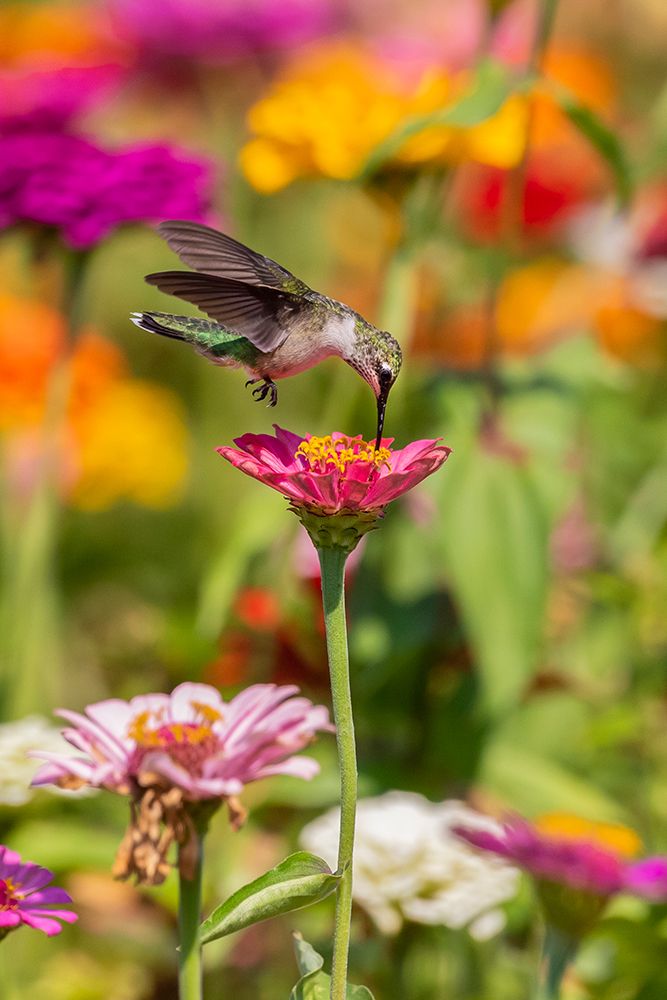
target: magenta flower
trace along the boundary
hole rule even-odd
[[[201,815],[210,815],[224,800],[228,803],[233,823],[241,822],[243,811],[236,799],[248,782],[279,774],[311,779],[320,769],[313,759],[293,756],[314,739],[317,731],[332,731],[327,709],[296,695],[297,687],[262,684],[251,686],[226,703],[217,690],[205,684],[183,683],[170,694],[141,695],[127,702],[115,698],[88,706],[83,714],[60,709],[59,714],[71,724],[62,735],[84,755],[80,758],[40,752],[33,755],[47,761],[33,780],[34,785],[55,784],[65,788],[102,787],[131,797],[134,818],[117,857],[115,872],[120,878],[133,874],[142,882],[153,885],[163,880],[169,869],[165,856],[174,840],[181,846],[191,844],[196,857],[196,818]]]
[[[214,64],[264,51],[296,45],[323,34],[334,26],[333,0],[217,0],[137,0],[109,0],[109,5],[119,30],[143,50],[144,55],[182,59],[202,59]]]
[[[0,130],[21,127],[58,127],[104,100],[120,87],[125,71],[117,65],[87,65],[24,71],[0,70]]]
[[[220,447],[218,452],[240,470],[283,494],[295,508],[303,507],[319,514],[381,512],[386,505],[414,487],[443,464],[452,450],[435,440],[424,440],[413,442],[402,449],[389,450],[393,439],[383,439],[382,447],[376,451],[373,444],[364,442],[360,436],[350,437],[337,432],[327,437],[300,436],[275,425],[275,436],[247,434],[235,440],[236,447]]]
[[[165,145],[144,145],[109,151],[62,128],[37,125],[29,118],[6,119],[0,128],[0,228],[27,222],[57,228],[68,245],[78,249],[92,247],[122,223],[159,220],[166,217],[204,219],[209,204],[211,183],[211,170],[205,162]]]
[[[53,909],[52,905],[71,904],[71,897],[63,889],[47,885],[53,877],[53,873],[47,869],[30,862],[23,862],[18,854],[0,844],[0,937],[24,924],[52,936],[59,934],[62,928],[59,922],[74,923],[79,917],[71,910]]]
[[[581,901],[583,896],[593,897],[595,901],[592,913],[597,916],[608,898],[618,893],[629,892],[648,900],[667,901],[667,857],[654,857],[635,863],[627,858],[628,848],[632,853],[640,842],[635,834],[625,828],[593,823],[567,816],[558,816],[542,829],[517,816],[505,823],[501,835],[465,828],[456,829],[456,833],[472,845],[501,856],[523,868],[536,879],[545,909],[558,903],[559,920],[576,896],[565,893],[555,894],[552,890],[559,885],[578,894],[577,919],[589,915]]]

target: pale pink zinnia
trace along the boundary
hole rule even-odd
[[[284,495],[296,509],[302,507],[320,514],[379,512],[388,504],[418,484],[442,465],[450,453],[450,449],[435,440],[421,440],[412,442],[402,449],[390,449],[393,439],[384,439],[379,450],[359,436],[352,437],[336,432],[324,437],[300,436],[275,425],[275,436],[264,434],[247,434],[235,440],[236,447],[220,447],[218,452],[240,470]]]
[[[9,931],[25,925],[41,931],[50,937],[59,934],[62,929],[60,922],[73,923],[79,918],[73,911],[52,907],[71,904],[72,900],[65,890],[49,885],[54,874],[47,869],[31,862],[23,862],[19,854],[0,844],[0,937],[4,937]]]
[[[56,784],[62,787],[99,786],[131,797],[134,819],[118,855],[115,871],[121,878],[131,874],[147,884],[162,881],[168,870],[165,853],[174,840],[182,847],[193,843],[197,816],[212,813],[223,800],[228,803],[233,822],[244,813],[236,799],[248,782],[279,774],[311,779],[320,769],[313,759],[293,756],[314,739],[317,732],[331,730],[327,709],[297,695],[297,687],[268,684],[253,685],[226,702],[213,686],[195,683],[182,683],[169,695],[160,693],[138,696],[127,702],[115,698],[88,706],[83,714],[60,709],[59,714],[71,724],[62,735],[84,755],[78,758],[43,752],[35,755],[47,761],[37,774],[32,784]],[[167,834],[157,833],[161,825]]]

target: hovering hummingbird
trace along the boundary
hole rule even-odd
[[[274,381],[306,370],[329,356],[337,355],[357,371],[373,390],[377,401],[377,448],[381,441],[388,394],[400,370],[402,358],[400,346],[390,334],[374,327],[348,306],[315,291],[276,262],[252,250],[227,235],[195,222],[171,221],[161,223],[156,230],[191,271],[166,271],[147,275],[145,280],[161,290],[199,306],[211,320],[158,312],[133,312],[131,321],[145,330],[189,343],[217,365],[246,368],[253,396],[260,401],[269,397],[269,406],[277,404],[278,390]]]

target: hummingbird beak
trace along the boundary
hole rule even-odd
[[[380,448],[382,439],[385,418],[385,414],[388,395],[388,389],[377,396],[377,433],[375,445],[376,452]]]

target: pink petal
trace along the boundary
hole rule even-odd
[[[98,765],[80,759],[54,753],[40,752],[33,752],[31,756],[40,759],[47,760],[47,764],[40,768],[31,781],[31,785],[36,786],[48,784],[58,784],[59,779],[68,776],[72,776],[96,787],[102,783],[102,774],[106,775],[108,771],[108,766],[103,769]]]
[[[424,457],[434,457],[439,456],[441,452],[445,452],[445,458],[452,450],[439,444],[441,439],[421,440],[411,442],[402,449],[397,449],[393,452],[390,462],[392,472],[402,472]]]
[[[64,889],[55,886],[51,886],[41,890],[30,892],[29,898],[26,902],[31,907],[39,905],[64,904],[72,903],[72,898]]]
[[[17,910],[0,910],[0,928],[15,927],[21,923],[21,917]]]
[[[141,771],[154,772],[160,775],[177,787],[182,789],[189,794],[193,792],[196,779],[192,774],[166,754],[158,750],[146,754],[141,765]]]
[[[227,725],[224,732],[225,750],[229,749],[241,741],[248,732],[259,723],[262,718],[277,705],[298,691],[297,686],[289,685],[279,687],[273,684],[258,684],[250,687],[231,700],[227,707]]]
[[[93,748],[99,748],[106,756],[119,762],[123,761],[126,757],[127,752],[115,735],[104,728],[93,719],[61,708],[57,714],[71,723],[76,733],[76,737],[72,742],[79,749],[83,749],[92,752]],[[68,740],[73,731],[67,728],[63,734]],[[82,743],[82,738],[88,741],[88,748]]]
[[[129,703],[119,699],[110,699],[95,703],[87,707],[86,715],[92,719],[104,730],[109,734],[115,737],[120,747],[126,750],[128,742],[127,731],[132,719],[132,715]]]
[[[212,707],[216,712],[223,714],[225,706],[220,694],[217,690],[209,685],[190,682],[186,682],[177,686],[172,692],[170,698],[170,716],[173,721],[180,722],[195,722],[199,717],[196,708],[192,707],[194,702]]]
[[[278,424],[273,424],[276,436],[276,437],[285,447],[288,453],[294,456],[300,445],[305,439],[299,435],[282,428]]]
[[[306,780],[310,780],[320,772],[320,766],[318,762],[311,758],[300,756],[290,758],[280,763],[264,767],[259,770],[257,777],[261,778],[276,775],[298,777]]]
[[[43,932],[48,936],[55,936],[62,932],[62,928],[56,919],[52,919],[46,916],[22,912],[21,914],[22,922],[27,925]],[[76,920],[76,915],[70,914]]]
[[[151,693],[149,694],[135,696],[129,703],[130,711],[130,718],[134,719],[139,715],[147,713],[151,716],[152,720],[167,719],[169,715],[170,701],[169,695],[162,693]]]
[[[14,883],[20,891],[27,894],[40,889],[47,885],[53,879],[53,872],[41,866],[33,864],[28,862],[18,867],[13,878]]]

